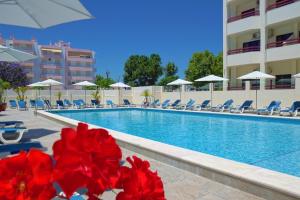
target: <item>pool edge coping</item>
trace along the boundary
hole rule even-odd
[[[139,137],[125,133],[106,128],[112,136],[119,142],[149,151],[175,160],[175,162],[181,162],[216,172],[216,173],[225,175],[237,179],[248,182],[255,185],[261,186],[292,197],[300,199],[300,178],[290,175],[247,164],[215,156],[170,145]],[[45,111],[39,110],[36,114],[59,122],[74,127],[76,127],[79,121],[75,120]],[[102,127],[93,125],[89,124],[91,128],[104,128]]]

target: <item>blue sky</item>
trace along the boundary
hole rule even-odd
[[[208,1],[200,0],[95,0],[80,0],[93,15],[95,19],[76,22],[61,25],[42,30],[3,25],[0,25],[0,33],[6,38],[13,34],[16,38],[27,39],[36,38],[39,43],[46,44],[60,40],[70,41],[72,46],[79,48],[87,48],[96,51],[97,67],[97,73],[104,74],[107,70],[115,80],[122,79],[123,67],[126,60],[131,54],[143,54],[148,55],[152,53],[157,53],[161,55],[164,64],[170,61],[175,62],[179,69],[179,75],[184,78],[184,71],[193,53],[207,49],[215,53],[222,51],[222,0],[210,0]]]

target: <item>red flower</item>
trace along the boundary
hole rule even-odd
[[[53,152],[56,163],[54,174],[54,178],[58,183],[68,198],[77,190],[80,188],[87,188],[90,199],[97,197],[105,191],[105,190],[114,188],[119,176],[120,161],[122,157],[121,150],[112,136],[109,135],[108,131],[101,129],[94,129],[88,130],[88,125],[79,122],[76,132],[74,129],[66,128],[62,130],[61,136],[61,140],[57,141],[53,146]]]
[[[140,158],[133,156],[133,161],[131,158],[127,158],[127,161],[131,164],[132,168],[124,167],[121,168],[121,176],[120,180],[119,185],[124,191],[119,193],[116,199],[119,200],[165,200],[163,185],[161,179],[157,174],[157,172],[153,172],[149,169],[150,165],[148,161],[142,161]]]
[[[22,152],[18,155],[0,160],[0,200],[48,200],[53,198],[56,194],[52,184],[52,174],[53,166],[52,161],[50,156],[38,150],[30,150],[28,153]]]

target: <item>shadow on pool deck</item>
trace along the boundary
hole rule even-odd
[[[47,129],[39,128],[35,129],[29,129],[27,133],[24,134],[22,141],[25,140],[38,139],[52,134],[56,133],[56,131]]]

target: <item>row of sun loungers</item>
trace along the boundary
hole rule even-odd
[[[172,103],[169,99],[166,99],[160,106],[158,101],[154,102],[151,106],[151,107],[156,108],[161,107],[159,108],[166,109],[178,109],[191,110],[202,111],[200,110],[219,112],[244,113],[245,112],[256,113],[260,115],[264,114],[271,115],[275,114],[276,113],[281,115],[286,114],[288,114],[292,116],[297,116],[299,111],[300,111],[300,101],[297,101],[293,102],[291,106],[283,109],[279,106],[281,106],[281,101],[274,101],[270,102],[270,104],[264,108],[259,109],[255,110],[252,106],[253,102],[252,100],[246,100],[243,104],[235,106],[236,107],[233,106],[234,102],[231,98],[223,103],[225,104],[218,105],[214,107],[210,107],[210,100],[206,100],[201,103],[202,104],[196,105],[194,100],[190,99],[186,104],[182,105],[180,104],[180,100],[177,100]]]
[[[147,107],[167,109],[188,110],[193,110],[202,111],[202,110],[218,112],[226,112],[237,113],[252,112],[256,113],[260,115],[263,114],[272,115],[276,113],[282,115],[286,113],[290,114],[292,116],[296,116],[300,110],[300,101],[293,102],[291,106],[287,108],[281,109],[281,101],[272,101],[267,107],[256,110],[252,107],[253,101],[251,100],[247,100],[242,104],[234,107],[234,100],[230,99],[224,102],[224,104],[219,105],[212,107],[210,105],[210,100],[206,100],[197,106],[195,100],[191,99],[185,104],[181,104],[181,100],[177,100],[172,103],[170,99],[166,99],[160,106],[159,100],[155,100],[151,103],[142,105],[143,107]],[[56,101],[57,105],[53,107],[48,100],[30,100],[30,107],[37,109],[45,109],[45,110],[54,108],[61,109],[74,108],[72,109],[93,108],[101,108],[105,107],[95,100],[91,100],[91,104],[87,105],[82,99],[75,100],[71,103],[68,99]],[[112,100],[106,100],[106,106],[111,108],[122,107],[136,107],[137,105],[133,104],[127,99],[123,99],[123,104],[119,105],[115,104]],[[28,110],[27,106],[26,101],[20,101],[10,100],[9,102],[11,108],[16,108],[20,110]]]

